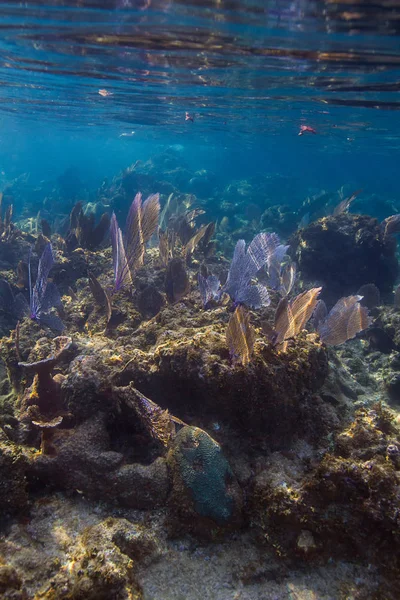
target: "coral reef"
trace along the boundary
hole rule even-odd
[[[251,431],[253,435],[267,435],[270,444],[279,446],[301,426],[302,416],[311,410],[311,396],[322,384],[327,371],[326,353],[313,334],[301,336],[282,354],[261,341],[255,343],[253,359],[248,367],[231,365],[225,337],[226,313],[220,310],[220,316],[224,318],[223,329],[216,322],[212,325],[193,328],[190,311],[180,305],[171,321],[169,315],[173,307],[164,309],[158,316],[160,321],[152,326],[159,331],[157,344],[147,352],[141,351],[120,374],[116,373],[116,381],[120,386],[132,381],[142,392],[184,420],[195,415],[201,422],[210,423],[216,419],[221,419],[240,429]],[[173,320],[179,328],[179,336],[169,329]],[[166,325],[164,334],[159,324],[164,321]],[[151,335],[149,329],[142,332]],[[187,320],[186,328],[182,324]]]
[[[311,564],[336,579],[329,594],[314,582],[317,598],[391,597],[390,582],[398,577],[400,433],[396,408],[400,401],[400,363],[399,308],[388,303],[397,273],[395,233],[398,222],[396,214],[380,225],[374,218],[346,213],[356,196],[312,196],[296,211],[288,204],[292,191],[289,181],[271,177],[219,185],[213,172],[190,170],[173,149],[145,163],[136,162],[109,183],[105,181],[86,207],[78,203],[64,221],[57,224],[46,212],[25,233],[13,226],[11,239],[1,239],[1,272],[0,495],[0,594],[6,599],[159,599],[159,577],[174,574],[183,590],[187,589],[175,565],[195,563],[203,556],[219,565],[228,591],[224,596],[219,576],[201,597],[217,600],[245,593],[244,598],[286,597]],[[334,215],[303,226],[291,237],[291,249],[273,233],[259,233],[259,222],[286,235],[295,229],[302,211],[321,212],[329,205]],[[49,316],[61,319],[66,332],[56,337]],[[45,292],[57,286],[63,297],[50,305]],[[30,313],[18,313],[13,303],[19,292]],[[54,193],[56,205],[68,188],[65,176]],[[340,584],[337,567],[345,561],[353,561]],[[235,568],[219,562],[218,552],[235,558]],[[70,199],[83,187],[74,174]],[[277,208],[275,199],[282,183],[284,200]],[[129,209],[125,234],[117,227]],[[138,188],[146,194],[159,191],[142,204]],[[358,572],[362,581],[356,596],[354,580]],[[113,211],[110,241],[108,248],[109,214]],[[175,597],[200,597],[190,596],[179,588]],[[321,293],[329,307],[317,300]]]

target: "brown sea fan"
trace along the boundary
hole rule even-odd
[[[135,197],[130,208],[127,219],[125,248],[130,269],[132,273],[143,264],[145,249],[145,245],[157,228],[160,209],[159,194],[151,194],[142,205],[142,196],[140,191]]]
[[[287,298],[283,298],[278,305],[275,317],[275,330],[276,332],[275,345],[282,344],[287,340],[297,335],[304,327],[311,317],[316,305],[321,288],[313,288],[296,296],[290,303]]]
[[[321,339],[325,344],[332,345],[339,345],[355,337],[357,333],[367,328],[371,323],[367,308],[360,305],[361,296],[356,295],[347,297],[341,298],[330,311],[326,319],[320,325],[318,329]]]
[[[165,276],[165,289],[168,302],[172,304],[180,301],[190,290],[190,282],[187,270],[186,269],[185,262],[179,258],[173,258],[168,263]]]
[[[142,232],[144,244],[148,241],[156,230],[158,226],[159,217],[160,209],[159,194],[158,193],[154,194],[151,194],[142,205]]]
[[[280,286],[279,290],[281,295],[285,297],[289,295],[292,290],[296,280],[296,275],[297,271],[296,264],[292,261],[285,264],[282,269],[280,277]]]
[[[203,225],[205,226],[200,227],[183,248],[183,253],[185,257],[186,257],[192,253],[200,241],[204,236],[206,232],[208,225]]]
[[[158,229],[159,247],[159,252],[161,263],[165,266],[167,265],[169,260],[173,257],[172,251],[173,245],[171,242],[171,236],[168,230],[164,231],[160,228]]]
[[[334,208],[333,212],[333,216],[335,216],[346,213],[348,212],[351,205],[358,195],[361,193],[362,189],[360,189],[356,191],[349,197],[344,199]]]
[[[249,364],[253,353],[255,338],[254,330],[250,323],[249,315],[243,306],[239,305],[231,316],[227,327],[226,337],[231,356],[234,363],[241,362],[244,366]]]

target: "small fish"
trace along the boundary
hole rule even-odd
[[[189,121],[194,122],[194,116],[190,114],[190,113],[186,111],[185,114],[185,121]]]
[[[130,131],[132,132],[125,132],[120,134],[119,137],[133,137],[131,136],[135,135],[135,131]]]
[[[98,93],[103,97],[108,97],[113,95],[113,93],[105,89],[99,89]]]
[[[315,129],[310,126],[306,125],[300,125],[300,129],[298,135],[299,136],[303,135],[305,133],[309,133],[316,134],[317,132]]]

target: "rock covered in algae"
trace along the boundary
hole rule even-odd
[[[219,530],[236,528],[241,524],[242,496],[240,488],[235,476],[227,460],[223,454],[220,445],[205,432],[197,427],[186,426],[178,433],[168,454],[167,461],[172,473],[173,487],[169,502],[171,515],[184,525],[184,530],[193,532],[206,537]]]
[[[28,505],[28,497],[26,476],[25,476],[28,464],[27,458],[18,446],[9,440],[0,428],[0,515],[14,513],[24,508]]]
[[[0,556],[0,592],[2,600],[27,600],[27,596],[22,588],[22,580],[15,568],[3,562]]]
[[[391,414],[377,404],[369,410],[365,409],[358,411],[353,422],[336,436],[330,453],[326,452],[322,460],[310,461],[311,456],[294,453],[284,456],[280,453],[274,453],[265,461],[261,472],[257,474],[251,496],[251,520],[260,525],[263,533],[281,555],[305,555],[298,543],[304,530],[312,537],[314,549],[321,556],[349,556],[363,559],[397,573],[400,567],[399,557],[400,543],[399,523],[400,505],[400,448],[399,444],[400,432]]]
[[[156,315],[161,309],[165,303],[164,297],[158,290],[154,285],[148,285],[138,293],[137,300],[138,307],[140,311],[145,317],[150,319]]]
[[[315,335],[303,333],[290,343],[286,352],[280,352],[260,339],[256,341],[251,362],[245,366],[232,364],[226,342],[226,325],[217,324],[198,328],[183,328],[178,323],[174,329],[160,336],[154,350],[141,354],[137,361],[132,361],[118,379],[119,386],[133,379],[137,388],[162,407],[168,407],[171,413],[185,421],[187,414],[195,415],[207,424],[220,419],[255,436],[262,435],[272,447],[281,447],[292,436],[298,435],[300,428],[310,420],[313,409],[312,394],[320,388],[327,373],[328,363],[326,351]]]
[[[391,294],[398,270],[398,262],[395,254],[396,244],[391,236],[385,237],[377,220],[365,215],[341,214],[336,216],[324,217],[297,231],[292,237],[291,244],[294,250],[294,256],[303,277],[307,280],[320,282],[324,286],[323,295],[328,302],[333,304],[340,297],[353,294],[364,284],[373,283],[377,286],[383,296]]]
[[[78,355],[71,363],[69,367],[67,376],[63,382],[62,387],[62,393],[66,408],[74,414],[75,418],[79,421],[84,420],[94,415],[99,411],[106,412],[110,409],[111,397],[109,393],[109,383],[103,372],[104,368],[96,356],[88,355]]]
[[[65,568],[61,568],[58,572],[40,591],[35,594],[35,600],[111,600],[141,600],[143,596],[140,586],[136,579],[135,559],[143,550],[147,553],[156,552],[153,547],[150,551],[148,545],[137,543],[134,547],[129,546],[129,537],[137,537],[136,527],[124,519],[108,518],[99,524],[87,527],[77,541],[72,551],[69,564]],[[128,540],[127,544],[122,550],[120,540]]]
[[[100,414],[82,423],[72,430],[55,430],[52,441],[53,455],[38,454],[31,464],[31,474],[45,483],[71,491],[79,491],[91,498],[112,503],[118,503],[129,508],[144,509],[159,507],[165,504],[169,488],[168,474],[165,460],[160,457],[148,465],[136,463],[125,464],[123,454],[110,449],[110,439],[105,424],[105,415]]]

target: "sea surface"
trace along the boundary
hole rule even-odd
[[[32,183],[54,179],[70,167],[78,168],[85,185],[95,188],[104,180],[139,159],[144,161],[172,145],[191,169],[211,169],[221,184],[262,174],[291,177],[298,201],[319,189],[335,190],[346,184],[395,199],[399,196],[400,94],[400,11],[398,2],[266,1],[79,0],[7,1],[0,4],[0,164],[5,182],[27,172]],[[301,124],[314,128],[317,133],[298,136]],[[186,111],[194,120],[185,120]]]

